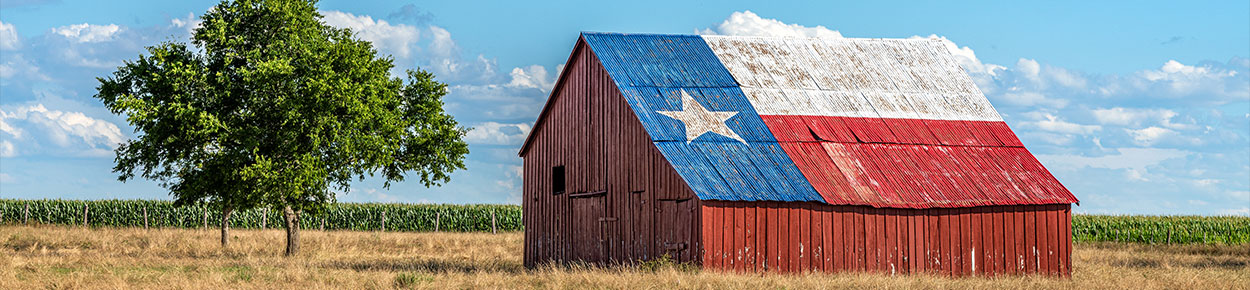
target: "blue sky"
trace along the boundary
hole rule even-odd
[[[339,200],[460,203],[517,203],[520,195],[520,160],[515,153],[537,114],[580,31],[590,31],[893,38],[937,36],[946,39],[959,60],[1026,145],[1082,202],[1078,213],[1250,215],[1250,39],[1250,1],[1129,2],[1093,1],[1009,3],[990,1],[964,3],[867,1],[849,3],[728,1],[700,2],[660,1],[618,1],[598,4],[576,1],[468,3],[464,1],[410,2],[356,1],[322,1],[320,6],[328,24],[353,28],[404,68],[423,67],[451,85],[447,108],[464,124],[471,127],[469,169],[455,174],[451,183],[434,189],[407,182],[383,190],[380,180],[364,180]],[[121,116],[112,115],[93,98],[96,77],[110,74],[123,60],[135,59],[144,47],[166,40],[185,41],[200,15],[216,1],[74,1],[0,0],[0,198],[51,198],[92,199],[169,198],[166,191],[151,181],[118,182],[112,171],[112,148],[134,135]]]

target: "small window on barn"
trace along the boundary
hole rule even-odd
[[[565,173],[564,166],[556,166],[552,168],[552,189],[554,195],[558,195],[564,193],[565,189]]]

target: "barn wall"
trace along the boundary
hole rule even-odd
[[[808,271],[865,271],[887,273],[931,272],[962,276],[1035,273],[1069,276],[1071,272],[1071,218],[1070,205],[995,206],[942,209],[890,209],[859,206],[835,206],[815,203],[703,201],[702,217],[705,249],[702,263],[707,268],[744,272],[761,271],[793,272]]]
[[[523,220],[525,228],[524,262],[527,267],[549,262],[585,261],[593,263],[617,263],[651,259],[666,253],[681,261],[698,261],[700,220],[697,216],[701,203],[656,148],[604,69],[584,41],[579,40],[542,116],[535,125],[531,144],[523,150]],[[552,191],[552,166],[566,166],[566,193],[556,195]]]

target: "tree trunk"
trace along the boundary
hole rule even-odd
[[[230,207],[224,207],[221,222],[221,247],[224,249],[228,248],[229,242],[229,219],[232,213],[233,209]]]
[[[287,234],[287,245],[285,255],[288,256],[293,256],[297,254],[299,249],[299,211],[295,211],[288,205],[284,207],[284,217]]]

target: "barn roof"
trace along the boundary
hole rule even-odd
[[[1078,201],[1028,152],[941,42],[925,39],[825,39],[598,33],[584,33],[581,37],[603,65],[661,153],[701,199],[741,201],[813,201],[834,204],[913,208],[1072,203]]]

